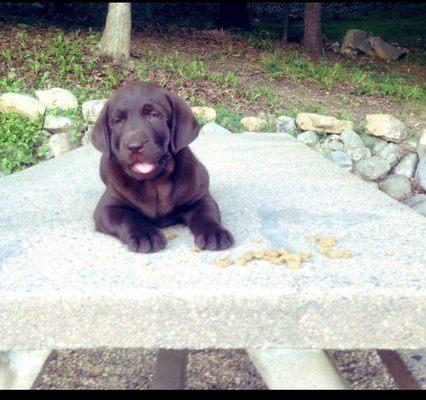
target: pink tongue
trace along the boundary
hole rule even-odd
[[[137,164],[133,165],[132,169],[137,172],[146,174],[147,173],[151,172],[153,170],[155,166],[154,164],[146,163],[135,163]]]

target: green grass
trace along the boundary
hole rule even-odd
[[[272,53],[263,53],[262,59],[262,63],[268,74],[268,79],[271,81],[278,79],[286,78],[295,83],[300,82],[304,80],[317,83],[322,87],[329,90],[339,84],[351,84],[353,93],[359,95],[380,95],[389,96],[399,100],[419,102],[426,105],[426,86],[415,85],[411,83],[413,79],[410,75],[401,75],[391,71],[384,75],[364,70],[358,65],[351,63],[332,63],[325,61],[315,63],[307,57],[296,51],[292,50],[282,51],[276,50]]]
[[[241,132],[245,130],[240,121],[245,115],[239,110],[232,110],[222,105],[218,105],[214,107],[217,113],[216,123],[224,127],[232,132]]]

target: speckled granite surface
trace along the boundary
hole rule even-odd
[[[178,238],[171,240],[164,251],[151,255],[132,254],[116,239],[94,232],[91,214],[103,190],[98,174],[99,154],[90,145],[1,180],[0,299],[0,349],[68,348],[110,346],[114,347],[227,348],[265,347],[306,348],[426,348],[426,306],[425,249],[426,225],[422,217],[285,134],[245,134],[201,135],[191,146],[210,172],[212,193],[220,205],[224,223],[234,234],[237,244],[227,252],[192,252],[193,239],[186,227],[177,227]],[[225,255],[236,257],[249,249],[261,249],[267,247],[287,247],[291,250],[312,249],[313,260],[297,271],[260,261],[241,267],[217,268],[214,260]],[[331,260],[318,254],[316,245],[308,242],[307,237],[313,234],[338,236],[341,246],[353,250],[354,259]],[[254,242],[260,234],[263,243]]]

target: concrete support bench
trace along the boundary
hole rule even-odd
[[[148,255],[130,253],[117,239],[94,232],[91,214],[104,188],[98,175],[99,153],[89,145],[0,180],[0,328],[0,351],[11,352],[0,355],[4,370],[15,371],[10,360],[21,366],[26,355],[30,360],[45,359],[47,350],[64,348],[127,347],[162,348],[163,375],[166,361],[182,367],[185,363],[185,349],[222,348],[246,348],[269,387],[345,387],[322,349],[418,349],[426,347],[425,219],[285,134],[248,133],[238,134],[203,133],[191,146],[210,172],[212,193],[220,205],[224,223],[234,234],[237,244],[226,252],[193,252],[193,236],[186,227],[172,227],[179,237],[170,241],[164,251]],[[246,251],[284,246],[293,251],[308,249],[313,253],[312,260],[296,270],[260,261],[221,269],[214,263],[219,257],[228,256],[235,259]],[[352,250],[354,257],[350,259],[330,259],[319,254],[318,245],[306,239],[312,235],[336,235],[340,247]],[[300,369],[313,371],[309,378],[294,380]],[[3,387],[14,385],[3,373]],[[181,379],[179,373],[168,386],[176,386]],[[263,243],[255,242],[259,235]]]

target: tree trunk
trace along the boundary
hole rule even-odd
[[[106,24],[99,45],[102,54],[108,55],[116,61],[128,60],[130,56],[131,28],[131,3],[109,3]]]
[[[321,3],[305,3],[304,18],[304,34],[303,43],[309,52],[316,54],[320,54],[322,52],[323,48],[321,29]]]
[[[288,3],[284,3],[283,22],[282,41],[285,45],[288,41],[288,28],[289,18],[290,4]]]
[[[248,16],[247,3],[225,2],[221,2],[219,12],[218,24],[220,28],[227,29],[232,27],[236,27],[240,28],[244,30],[250,30],[251,26],[250,21]]]

